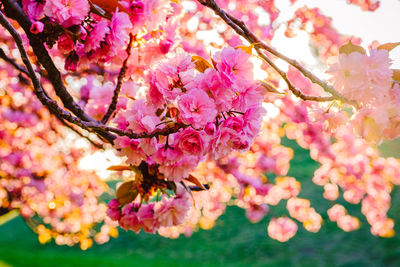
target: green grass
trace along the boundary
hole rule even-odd
[[[0,227],[0,267],[7,266],[158,266],[400,266],[400,240],[398,236],[390,239],[384,239],[372,236],[369,231],[369,226],[360,214],[358,205],[347,205],[351,214],[358,216],[361,220],[362,226],[360,230],[350,233],[345,233],[338,228],[335,223],[331,223],[324,212],[332,203],[322,198],[322,189],[311,182],[311,177],[318,164],[311,160],[306,152],[290,141],[285,140],[285,144],[295,148],[295,157],[292,161],[289,175],[294,176],[302,182],[302,192],[300,196],[311,199],[313,207],[320,212],[324,219],[324,224],[319,233],[315,234],[306,231],[300,227],[297,235],[286,243],[280,243],[269,238],[266,233],[266,226],[271,216],[278,216],[285,213],[285,203],[280,204],[276,207],[271,207],[271,212],[264,220],[257,224],[252,224],[245,218],[244,211],[236,207],[228,207],[227,212],[222,216],[213,229],[206,231],[201,230],[195,233],[190,238],[182,237],[176,240],[166,239],[158,236],[141,233],[139,235],[121,230],[119,238],[115,239],[104,245],[94,247],[86,251],[81,251],[75,247],[58,246],[54,244],[42,245],[38,243],[37,238],[23,222],[21,218],[16,218]],[[397,188],[393,194],[393,206],[388,214],[397,221],[396,231],[400,233],[400,192]]]

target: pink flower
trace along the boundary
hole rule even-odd
[[[39,19],[43,16],[43,11],[45,3],[45,1],[33,0],[22,0],[22,4],[24,12],[27,14],[30,19],[38,20]]]
[[[110,35],[108,35],[107,40],[111,47],[116,48],[120,48],[128,42],[129,38],[128,30],[133,27],[129,19],[129,15],[124,12],[118,12],[118,11],[113,14],[110,25]]]
[[[202,136],[201,132],[195,130],[191,128],[186,128],[186,129],[179,133],[178,136],[177,144],[180,149],[186,154],[198,156],[201,156],[204,152],[206,148],[206,143],[203,136]]]
[[[158,65],[156,69],[152,75],[152,82],[156,87],[158,91],[162,94],[165,99],[170,100],[175,100],[179,96],[183,94],[188,88],[186,88],[189,83],[193,80],[193,76],[194,64],[191,60],[191,56],[183,53],[177,53],[174,57],[167,60]],[[152,54],[156,53],[154,50]]]
[[[237,82],[231,86],[236,95],[233,100],[232,103],[233,110],[242,112],[246,112],[250,107],[258,106],[261,102],[263,100],[263,96],[258,85],[241,80],[240,82]]]
[[[360,227],[360,221],[356,217],[349,215],[346,215],[339,217],[337,221],[338,227],[342,229],[343,231],[348,232],[356,230]]]
[[[139,146],[140,142],[138,140],[134,139],[130,139],[130,138],[126,136],[121,136],[123,137],[117,137],[115,141],[115,148],[120,149],[118,153],[122,156],[127,156],[127,158],[126,162],[129,164],[135,165],[139,165],[141,161],[146,159],[148,157],[147,156],[144,152]]]
[[[235,95],[233,91],[230,87],[226,87],[222,82],[216,70],[209,67],[204,73],[198,75],[195,79],[188,87],[197,88],[203,90],[215,101],[216,107],[219,112],[230,110],[232,107],[232,100]]]
[[[329,217],[329,219],[333,222],[337,221],[339,218],[345,216],[347,213],[346,209],[341,205],[340,204],[336,204],[329,209],[328,209],[327,213]]]
[[[76,71],[79,59],[79,57],[76,52],[77,51],[71,51],[67,57],[66,56],[65,63],[65,67],[64,65],[65,70],[70,71]]]
[[[202,128],[210,121],[214,121],[217,113],[214,101],[203,91],[197,89],[193,89],[188,92],[180,97],[178,101],[178,106],[180,111],[179,115],[183,122],[191,125],[195,128]]]
[[[146,205],[142,204],[138,212],[138,217],[140,218],[141,226],[142,226],[144,231],[150,233],[155,233],[155,232],[157,228],[157,223],[154,216],[154,209],[155,203],[150,203]]]
[[[372,49],[368,58],[368,65],[366,70],[369,80],[376,91],[381,91],[384,93],[391,87],[392,81],[392,70],[390,69],[391,65],[391,61],[389,57],[389,52],[384,49],[377,50],[379,49]]]
[[[168,76],[175,76],[184,72],[186,72],[190,70],[193,70],[195,65],[194,64],[190,55],[183,53],[178,53],[173,57],[171,58],[159,65],[157,69]]]
[[[292,220],[290,218],[285,217],[281,217],[277,218],[272,218],[268,226],[268,235],[272,238],[279,241],[280,242],[286,242],[296,234],[298,227],[296,223]]]
[[[88,15],[89,9],[89,4],[87,0],[54,0],[50,1],[46,1],[44,8],[44,14],[52,18],[59,24],[65,27],[69,27],[75,25],[80,24],[84,18]]]
[[[131,1],[121,1],[121,5],[122,5],[129,11],[130,19],[132,22],[134,24],[141,20],[143,17],[144,9],[144,5],[142,1],[140,0],[135,0]]]
[[[42,32],[44,28],[44,24],[43,23],[39,21],[35,21],[32,25],[30,29],[30,30],[33,34],[37,34]]]
[[[112,220],[119,220],[119,219],[121,215],[121,211],[119,209],[119,205],[117,199],[113,199],[108,203],[108,207],[107,214]]]
[[[170,147],[164,148],[165,147],[160,147],[157,151],[152,157],[152,158],[156,163],[164,165],[170,165],[175,163],[181,160],[182,156],[182,152],[176,149]]]
[[[242,131],[244,126],[244,121],[242,116],[239,116],[235,117],[230,117],[223,122],[222,126],[234,130],[232,131],[238,133]]]
[[[93,50],[97,50],[100,46],[101,42],[105,41],[106,35],[108,35],[110,31],[110,29],[108,26],[108,22],[105,18],[94,24],[94,25],[92,30],[87,37],[85,41],[85,52],[87,53]]]
[[[183,181],[181,180],[189,176],[189,172],[195,169],[200,160],[200,158],[195,156],[185,155],[179,161],[165,165],[160,165],[159,170],[163,173],[167,180],[177,182]]]
[[[251,62],[249,61],[250,55],[240,49],[235,49],[231,47],[226,47],[220,52],[216,53],[214,59],[216,62],[216,67],[221,76],[224,83],[229,86],[233,84],[237,79],[251,79],[253,76],[252,70],[253,66]]]
[[[324,192],[323,197],[327,199],[332,201],[336,200],[339,196],[339,190],[337,185],[335,184],[328,183],[324,185]]]
[[[241,134],[232,137],[230,141],[229,139],[228,145],[232,147],[233,149],[241,151],[245,151],[245,150],[249,149],[251,142],[250,138],[248,136]]]
[[[123,207],[121,212],[121,216],[119,220],[119,225],[125,230],[132,230],[136,232],[138,234],[141,229],[142,225],[141,224],[137,213],[138,205],[139,204],[133,203],[129,203]]]
[[[157,83],[156,72],[152,71],[151,71],[147,77],[147,82],[148,80],[149,86],[148,93],[146,94],[147,100],[150,103],[148,104],[152,104],[155,108],[159,108],[160,107],[165,103],[163,94],[160,91],[157,85]]]
[[[58,49],[59,49],[61,53],[67,53],[71,52],[74,48],[75,45],[73,41],[69,35],[68,34],[64,34],[60,36],[57,43]]]
[[[254,137],[260,132],[263,116],[266,112],[266,110],[259,105],[257,105],[250,107],[245,113],[242,119],[246,122],[244,132],[248,135],[252,137]]]
[[[247,209],[246,210],[246,216],[252,223],[256,223],[263,219],[263,218],[267,213],[269,210],[269,206],[265,204],[260,204],[262,205],[249,205],[251,206]]]
[[[114,85],[111,83],[107,83],[100,87],[92,87],[90,90],[90,97],[86,107],[88,114],[98,120],[102,120],[101,119],[107,111],[108,107],[111,102],[114,90]]]
[[[161,40],[159,44],[160,52],[163,54],[167,54],[170,50],[173,44],[173,41],[171,40]]]
[[[348,54],[339,54],[339,62],[330,67],[328,72],[334,76],[334,85],[337,90],[350,99],[352,99],[364,104],[372,103],[375,100],[380,100],[388,95],[391,85],[392,72],[390,68],[391,63],[388,52],[385,49],[379,50],[374,49],[370,51],[370,56],[356,52]]]
[[[135,132],[139,133],[144,132],[149,132],[153,131],[158,123],[160,123],[160,120],[158,116],[156,116],[155,112],[151,106],[147,105],[144,99],[138,99],[133,102],[131,106],[126,112],[126,118],[129,123],[129,129],[131,129]]]
[[[162,202],[156,202],[154,209],[155,214],[154,216],[156,219],[158,224],[163,227],[175,226],[180,224],[184,222],[187,214],[190,208],[190,201],[186,193],[182,196],[172,199],[163,198]]]

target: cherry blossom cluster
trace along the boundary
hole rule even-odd
[[[158,31],[168,15],[173,11],[169,1],[164,0],[136,1],[108,1],[96,0],[92,1],[84,0],[67,0],[47,1],[25,0],[21,2],[24,10],[33,23],[31,29],[32,33],[44,35],[50,48],[57,42],[58,51],[65,56],[65,70],[76,71],[78,66],[86,66],[95,60],[105,62],[121,58],[121,53],[125,54],[124,48],[129,39],[129,34],[134,35],[137,43],[159,36]],[[167,54],[174,40],[158,40],[160,53]]]
[[[120,112],[115,120],[119,127],[141,133],[150,133],[166,125],[182,123],[183,127],[180,131],[162,138],[155,138],[131,139],[127,137],[117,137],[116,144],[122,156],[127,156],[127,164],[138,165],[143,160],[151,164],[158,164],[160,171],[168,180],[178,182],[187,177],[189,171],[194,169],[207,155],[215,159],[228,155],[232,150],[247,150],[260,129],[263,110],[261,106],[262,95],[257,84],[245,78],[251,76],[251,66],[248,61],[249,55],[240,49],[226,48],[212,58],[216,68],[210,67],[203,72],[197,72],[190,56],[181,54],[162,63],[149,74],[150,86],[148,90],[147,99],[143,98],[135,100],[129,104],[126,110]]]
[[[157,179],[165,179],[172,182],[178,183],[189,177],[189,172],[195,169],[199,163],[208,157],[212,159],[218,159],[228,155],[234,150],[241,151],[248,150],[254,138],[259,132],[264,111],[261,105],[262,95],[258,85],[254,81],[246,79],[252,75],[251,64],[248,60],[250,56],[242,50],[228,47],[217,53],[212,59],[213,65],[201,59],[196,63],[208,64],[206,69],[201,68],[192,61],[192,57],[184,54],[178,54],[160,64],[149,73],[150,85],[145,98],[136,99],[129,104],[126,109],[120,112],[115,121],[121,129],[142,133],[150,133],[171,124],[182,124],[182,128],[177,132],[161,138],[152,138],[132,139],[128,137],[118,137],[115,142],[121,156],[127,156],[126,162],[134,166],[142,165],[145,161],[150,168],[157,168]],[[132,218],[132,224],[137,224],[137,220],[131,216],[132,204],[126,204],[122,209],[120,223],[123,218]],[[179,205],[190,200],[178,193],[176,199],[168,205]],[[183,219],[176,219],[174,224],[181,223]],[[149,177],[143,177],[144,184]],[[187,212],[187,208],[182,208],[182,212]],[[142,205],[138,211],[145,209]],[[172,213],[174,209],[165,210]],[[164,226],[160,221],[157,225]],[[123,216],[127,211],[128,217]],[[151,210],[151,205],[146,207]]]
[[[80,170],[77,166],[84,153],[82,149],[66,146],[59,143],[59,138],[65,138],[69,135],[64,133],[62,128],[47,111],[41,108],[40,104],[26,87],[7,79],[7,89],[0,91],[1,96],[0,121],[5,122],[0,125],[0,207],[9,210],[18,209],[21,215],[33,231],[37,233],[40,243],[46,243],[53,239],[60,245],[71,245],[80,244],[81,249],[86,249],[91,246],[94,240],[98,243],[106,243],[111,236],[116,237],[118,233],[116,228],[117,224],[106,217],[107,206],[98,199],[108,188],[107,184],[94,173]],[[8,68],[0,68],[1,75],[15,70]],[[95,232],[91,229],[97,225],[101,225],[100,230]]]
[[[182,185],[179,184],[176,190],[176,194],[174,198],[163,197],[161,201],[144,204],[136,202],[131,202],[125,205],[120,210],[118,200],[114,199],[108,204],[109,209],[108,209],[107,213],[110,218],[114,220],[118,220],[119,224],[123,229],[135,231],[137,234],[142,228],[145,232],[154,233],[161,227],[170,227],[179,225],[183,223],[190,207],[189,194]]]
[[[260,222],[277,203],[286,202],[287,214],[271,219],[266,229],[269,236],[281,242],[287,241],[296,234],[299,222],[308,232],[317,233],[322,225],[322,217],[308,200],[300,197],[301,183],[294,177],[287,176],[293,151],[281,144],[282,136],[296,140],[301,147],[309,150],[312,158],[321,164],[314,174],[313,181],[324,189],[323,197],[331,201],[337,201],[341,193],[346,202],[353,204],[361,203],[361,210],[371,227],[371,234],[383,237],[393,237],[394,221],[387,216],[392,188],[400,183],[400,163],[396,158],[382,158],[373,143],[398,137],[400,73],[391,69],[390,51],[399,44],[373,45],[368,53],[359,46],[361,39],[340,35],[334,28],[331,19],[316,8],[300,7],[288,18],[281,14],[277,1],[211,0],[187,1],[143,0],[4,0],[0,12],[21,26],[26,33],[20,36],[30,61],[35,62],[33,70],[40,78],[38,87],[24,57],[19,58],[14,39],[4,31],[0,31],[1,46],[0,85],[0,213],[16,208],[39,237],[41,244],[54,239],[57,244],[72,245],[79,243],[82,249],[89,248],[94,241],[102,244],[118,234],[116,226],[136,232],[143,231],[176,239],[180,234],[191,235],[197,228],[210,229],[229,204],[244,208],[249,220],[254,223]],[[339,55],[339,59],[326,71],[333,77],[329,84],[320,80],[298,63],[286,58],[269,45],[277,29],[286,26],[286,37],[293,37],[298,29],[309,33],[311,45],[317,49],[322,60]],[[120,171],[124,179],[117,187],[116,196],[106,206],[99,198],[109,187],[96,174],[81,170],[76,164],[86,155],[82,149],[66,143],[69,138],[90,140],[94,147],[110,148],[103,144],[108,141],[126,164],[109,167],[113,171]],[[360,221],[340,204],[336,203],[327,212],[329,219],[346,232],[360,228]],[[379,0],[347,0],[365,10],[373,11],[379,7]],[[254,80],[260,71],[253,65],[259,58],[266,78],[262,81]],[[54,105],[37,100],[34,96],[52,99],[64,113],[55,111]],[[277,57],[292,66],[284,72],[274,63]],[[292,5],[303,4],[296,0],[290,0]],[[18,15],[19,5],[23,11]]]
[[[400,111],[398,107],[399,97],[398,97],[400,88],[394,71],[390,69],[391,63],[389,56],[389,51],[397,46],[397,44],[387,44],[379,46],[370,50],[368,55],[362,47],[354,45],[350,42],[349,44],[342,47],[340,53],[338,63],[332,65],[328,71],[334,78],[334,87],[349,99],[357,101],[361,108],[354,115],[352,120],[356,133],[367,140],[379,143],[384,139],[393,139],[399,136],[400,133],[398,128]]]

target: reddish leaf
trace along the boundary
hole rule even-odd
[[[400,45],[400,42],[395,42],[397,43],[386,43],[381,45],[377,47],[378,50],[383,49],[390,51]]]
[[[138,193],[138,191],[137,190],[133,188],[134,182],[135,181],[126,181],[128,182],[124,182],[121,186],[118,187],[116,195],[117,200],[120,205],[127,204],[125,203],[131,202],[137,197]]]
[[[395,69],[391,71],[393,72],[393,76],[392,74],[393,81],[394,80],[398,82],[400,82],[400,69]]]
[[[194,61],[196,66],[196,69],[201,72],[204,73],[205,70],[209,68],[212,68],[212,66],[208,61],[203,58],[199,56],[192,56],[192,61]]]
[[[196,185],[202,189],[205,190],[207,190],[207,188],[205,188],[203,184],[198,181],[199,180],[192,175],[189,175],[189,177],[184,179]]]
[[[130,166],[114,165],[115,166],[111,166],[107,168],[107,170],[114,171],[121,171],[128,170],[132,171],[132,168]]]
[[[245,52],[250,55],[252,55],[252,51],[254,47],[257,43],[253,43],[249,46],[238,46],[234,48],[237,49],[241,49]]]

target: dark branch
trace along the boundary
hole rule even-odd
[[[134,38],[133,34],[131,32],[130,37],[130,39],[126,50],[127,54],[127,56],[124,61],[119,73],[116,88],[115,86],[113,97],[108,109],[101,121],[105,125],[115,110],[118,102],[118,99],[122,84],[124,78],[126,73],[127,67],[127,63],[131,54],[131,48]]]
[[[59,107],[57,102],[49,97],[47,95],[43,89],[40,82],[38,77],[35,72],[31,63],[29,60],[27,53],[23,45],[22,38],[14,28],[8,21],[1,11],[0,13],[0,23],[11,35],[15,41],[19,51],[21,55],[21,58],[25,65],[30,78],[31,78],[33,85],[35,94],[43,105],[47,107],[51,113],[58,117],[66,120],[71,123],[75,124],[89,131],[89,128],[85,126],[84,121]],[[98,133],[105,138],[108,142],[113,143],[115,136],[106,132]]]
[[[150,138],[161,136],[166,136],[170,134],[178,132],[181,129],[186,127],[188,126],[182,123],[176,123],[171,126],[167,126],[162,129],[157,129],[152,132],[148,133],[136,133],[131,130],[123,130],[116,128],[104,125],[97,123],[86,122],[82,122],[84,126],[84,127],[100,131],[111,132],[113,132],[120,136],[127,136],[131,138],[131,139]]]
[[[21,66],[17,63],[11,58],[6,55],[3,49],[0,48],[0,58],[14,66],[15,69],[29,76],[29,74],[25,68]]]
[[[3,4],[7,16],[11,18],[16,20],[25,32],[29,40],[31,46],[39,62],[46,70],[48,74],[48,79],[52,84],[58,97],[60,98],[64,106],[74,114],[81,119],[85,121],[96,121],[84,112],[81,108],[74,100],[65,87],[63,82],[61,78],[61,75],[47,51],[39,35],[34,34],[30,32],[30,30],[32,23],[17,2],[13,0],[0,0]]]
[[[80,137],[84,138],[88,141],[95,147],[100,149],[104,149],[103,145],[96,142],[89,137],[90,136],[85,135],[82,133],[72,125],[66,122],[64,119],[57,117],[62,124],[80,136]]]

